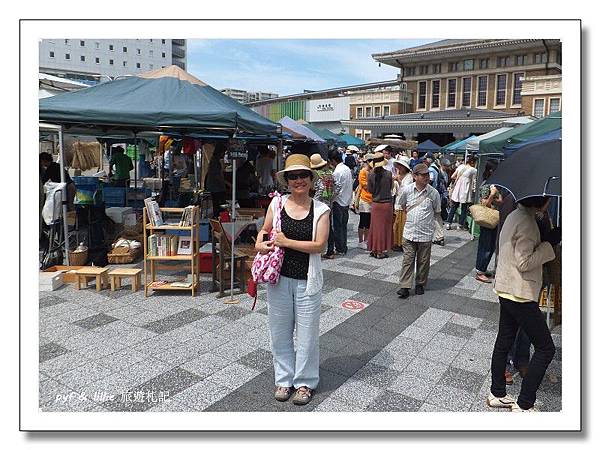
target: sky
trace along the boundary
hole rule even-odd
[[[275,93],[282,95],[301,93],[305,90],[316,90],[395,79],[398,72],[397,68],[378,63],[372,58],[371,54],[397,50],[436,41],[439,39],[423,40],[334,39],[322,40],[300,39],[252,39],[244,40],[221,39],[217,40],[187,40],[187,71],[217,89],[232,88],[254,91]]]

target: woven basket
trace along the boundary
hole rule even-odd
[[[115,247],[107,254],[108,264],[126,264],[134,262],[137,259],[141,252],[141,248],[132,248],[128,243],[127,246],[123,246]]]
[[[481,227],[492,229],[496,228],[499,222],[499,211],[479,204],[475,204],[471,206],[470,205],[469,210],[474,221]]]
[[[88,251],[87,249],[83,251],[69,251],[69,265],[74,266],[83,266],[87,263],[88,257]]]

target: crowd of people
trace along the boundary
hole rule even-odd
[[[293,154],[287,157],[284,168],[274,176],[289,193],[283,196],[283,205],[278,213],[274,200],[270,205],[262,228],[258,234],[256,249],[265,255],[277,247],[285,249],[278,283],[267,285],[267,304],[275,374],[275,400],[304,405],[310,402],[319,383],[319,322],[323,280],[321,259],[343,258],[347,253],[349,211],[359,214],[358,245],[376,259],[387,259],[392,251],[403,252],[397,293],[400,300],[408,298],[413,284],[415,295],[423,295],[428,281],[432,245],[445,245],[444,230],[450,230],[459,209],[458,230],[468,230],[466,222],[469,207],[478,198],[483,205],[500,210],[501,219],[495,229],[481,227],[475,266],[477,280],[483,283],[495,282],[494,289],[499,298],[500,314],[498,333],[492,356],[492,386],[485,402],[491,407],[511,408],[515,412],[535,411],[536,393],[555,351],[549,330],[537,303],[542,283],[542,266],[554,258],[553,248],[560,240],[560,229],[543,228],[536,220],[548,208],[548,197],[532,197],[516,202],[510,200],[510,194],[487,182],[498,163],[491,161],[486,165],[478,196],[475,191],[477,183],[476,159],[472,157],[460,162],[430,154],[394,155],[390,147],[359,155],[358,149],[330,150],[326,160],[318,153],[308,156]],[[511,364],[516,366],[523,379],[520,395],[515,399],[506,394],[506,384],[512,384]],[[275,214],[279,214],[281,226],[277,229],[273,227]],[[496,256],[495,270],[488,270],[494,252]],[[530,344],[534,347],[533,357],[529,357]]]

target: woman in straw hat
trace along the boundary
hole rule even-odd
[[[392,185],[393,181],[391,172],[385,169],[387,162],[382,153],[375,153],[374,157],[371,163],[373,170],[368,177],[368,191],[372,194],[371,215],[371,225],[369,230],[368,243],[368,250],[370,250],[370,255],[379,259],[388,257],[387,252],[391,249],[392,245],[393,208],[392,205]]]
[[[396,251],[402,251],[402,238],[404,227],[406,220],[406,212],[399,203],[400,195],[400,190],[414,181],[412,175],[410,168],[410,162],[407,156],[398,156],[394,161],[394,165],[396,170],[395,181],[399,182],[400,188],[395,194],[393,236],[393,245],[392,249]]]
[[[329,230],[329,207],[320,201],[311,199],[309,193],[316,175],[311,168],[310,160],[306,155],[292,154],[286,160],[284,169],[277,173],[278,182],[287,186],[290,194],[282,197],[281,230],[270,240],[265,240],[273,228],[273,219],[277,209],[274,201],[270,205],[262,228],[256,243],[256,249],[262,253],[269,253],[275,245],[284,249],[284,259],[277,285],[267,284],[268,321],[272,347],[276,388],[274,394],[277,401],[287,401],[295,388],[293,404],[304,405],[310,401],[319,381],[319,325],[323,277],[320,255],[327,243]],[[294,328],[296,333],[296,344],[294,347]]]
[[[371,210],[372,196],[368,189],[368,177],[372,170],[370,163],[373,158],[372,152],[365,155],[363,160],[364,162],[358,176],[358,180],[360,188],[360,192],[358,205],[359,217],[360,215],[358,229],[359,248],[367,249],[367,242],[371,220]]]
[[[327,161],[323,160],[319,153],[314,153],[310,158],[311,169],[313,169],[316,173],[316,177],[314,181],[314,193],[313,198],[322,202],[331,207],[331,200],[333,196],[334,187],[333,170],[328,165]]]

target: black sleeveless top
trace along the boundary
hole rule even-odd
[[[292,218],[288,216],[284,208],[282,208],[281,215],[281,228],[286,237],[294,240],[309,241],[313,240],[312,234],[314,211],[314,202],[311,201],[311,206],[308,214],[304,219],[298,220]],[[285,248],[283,261],[280,274],[289,278],[307,280],[309,261],[309,253],[302,252],[289,248]]]

